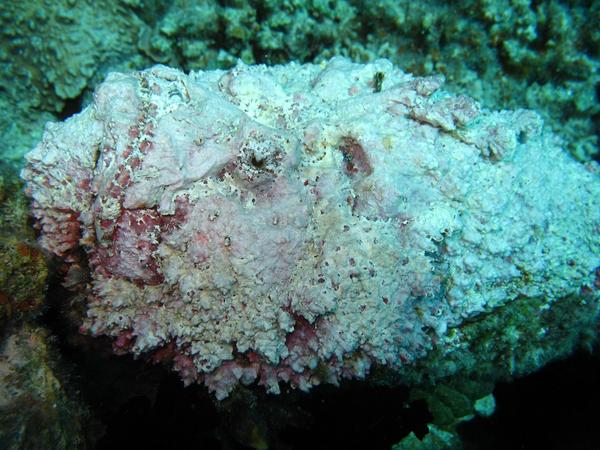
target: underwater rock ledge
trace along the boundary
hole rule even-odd
[[[566,300],[596,320],[600,295],[600,186],[597,163],[577,164],[562,150],[560,141],[533,111],[486,111],[470,98],[443,92],[441,77],[418,78],[403,72],[384,59],[365,65],[337,57],[322,65],[248,66],[241,64],[231,70],[184,73],[162,66],[130,74],[113,73],[97,88],[92,105],[63,123],[48,123],[41,143],[27,155],[23,175],[41,233],[40,242],[45,250],[63,259],[70,266],[65,285],[87,292],[87,315],[81,331],[114,337],[114,349],[171,363],[186,383],[203,382],[221,400],[237,385],[257,382],[272,393],[280,392],[280,382],[305,390],[317,384],[366,377],[373,364],[400,372],[436,351],[442,355],[462,346],[460,327],[483,314],[488,316],[510,303],[538,299],[540,313]]]

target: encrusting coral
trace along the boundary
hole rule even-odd
[[[365,377],[374,363],[397,371],[425,357],[433,348],[453,348],[450,329],[511,302],[533,297],[544,298],[543,308],[551,308],[569,295],[580,297],[597,313],[598,293],[600,185],[597,164],[581,165],[570,159],[536,113],[524,110],[493,112],[481,108],[472,98],[444,93],[440,77],[417,78],[403,72],[384,59],[363,65],[338,57],[320,65],[238,66],[231,70],[184,73],[162,66],[130,74],[113,73],[97,88],[92,105],[62,124],[48,124],[42,141],[28,156],[23,174],[41,232],[41,246],[70,264],[66,284],[81,287],[89,268],[87,317],[81,328],[85,333],[113,336],[115,351],[151,355],[155,361],[170,361],[186,383],[202,381],[222,399],[238,384],[258,383],[274,394],[280,391],[280,381],[304,390],[320,383],[338,383],[342,378]]]

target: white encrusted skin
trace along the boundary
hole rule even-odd
[[[82,328],[93,334],[115,336],[115,349],[138,354],[152,352],[157,360],[171,360],[186,382],[202,381],[222,399],[237,384],[258,381],[271,392],[279,392],[280,380],[305,390],[321,382],[337,382],[343,377],[364,377],[373,363],[397,367],[423,356],[452,327],[472,316],[523,296],[546,296],[549,302],[594,286],[595,268],[599,266],[600,183],[597,175],[569,158],[535,113],[525,110],[494,112],[482,110],[472,99],[440,92],[441,78],[416,78],[402,72],[383,59],[363,66],[338,57],[325,65],[239,66],[231,70],[185,74],[162,66],[129,75],[113,73],[97,90],[94,103],[64,124],[49,124],[42,142],[28,155],[23,175],[42,229],[42,246],[74,263],[78,246],[86,251],[91,271],[87,320]]]

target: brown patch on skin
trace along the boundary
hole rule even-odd
[[[151,357],[152,362],[156,364],[163,362],[171,362],[177,353],[177,349],[175,345],[175,341],[170,341],[165,347],[161,348],[154,352],[154,353]]]
[[[133,345],[135,340],[135,336],[133,334],[129,329],[125,331],[121,331],[117,337],[117,338],[113,343],[113,350],[115,354],[120,355],[126,354],[130,349]]]
[[[132,126],[131,128],[130,126],[128,133],[130,138],[134,139],[138,137],[139,135],[139,130],[136,126]]]
[[[77,183],[77,187],[81,190],[88,191],[91,189],[91,180],[88,178],[82,180]]]
[[[367,155],[362,146],[356,139],[347,136],[342,138],[339,148],[344,157],[346,173],[351,176],[360,173],[368,177],[373,171]]]
[[[16,248],[17,252],[23,257],[30,257],[31,255],[31,248],[26,245],[27,244],[21,243],[17,243]]]

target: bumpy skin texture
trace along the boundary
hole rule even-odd
[[[231,70],[185,74],[162,66],[129,75],[114,73],[96,90],[94,102],[80,114],[60,124],[48,124],[43,140],[28,156],[23,174],[42,232],[41,245],[72,264],[67,283],[75,284],[81,271],[80,248],[85,250],[91,274],[87,319],[82,328],[93,335],[113,335],[117,352],[151,353],[155,360],[170,360],[186,382],[202,381],[221,399],[237,384],[257,381],[270,392],[278,393],[280,380],[303,390],[322,382],[336,383],[344,377],[364,377],[373,363],[399,369],[422,357],[435,345],[453,345],[446,332],[470,318],[525,296],[546,298],[548,307],[564,296],[585,293],[589,302],[598,302],[594,271],[600,263],[600,187],[596,165],[582,166],[569,158],[533,111],[487,112],[466,96],[452,96],[440,90],[441,78],[416,78],[397,69],[384,59],[364,66],[338,57],[323,65],[239,66]]]

